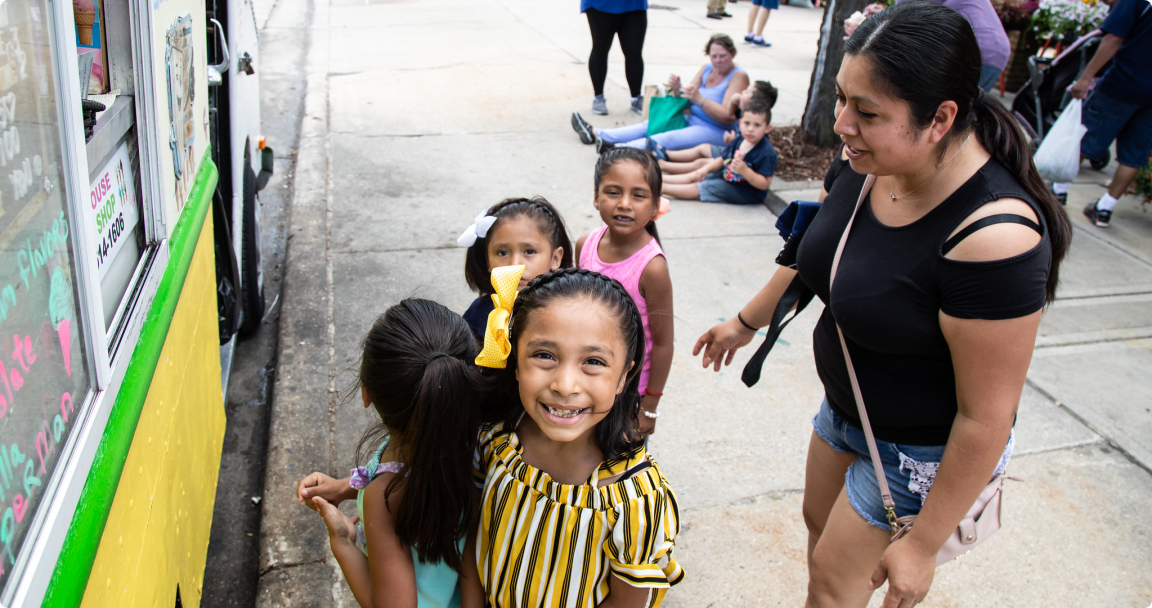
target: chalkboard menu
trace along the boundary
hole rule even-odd
[[[49,6],[42,0],[4,0],[0,5],[0,587],[7,584],[29,532],[64,443],[80,415],[79,409],[90,386],[84,352],[71,233],[75,223],[67,211],[57,110],[57,103],[49,31]]]

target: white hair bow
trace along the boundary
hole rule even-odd
[[[494,216],[487,216],[486,211],[475,217],[473,224],[468,227],[457,239],[457,244],[462,247],[470,247],[475,244],[477,238],[484,238],[491,227],[497,218]]]

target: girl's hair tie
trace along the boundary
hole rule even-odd
[[[462,247],[469,247],[473,246],[478,238],[485,238],[488,231],[498,218],[486,215],[487,211],[482,211],[474,220],[473,224],[466,228],[457,239],[457,244]]]
[[[427,358],[425,362],[426,365],[431,364],[435,360],[442,357],[451,357],[453,356],[446,353],[440,352],[435,352],[430,354]]]

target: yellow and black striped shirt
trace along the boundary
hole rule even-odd
[[[570,485],[554,482],[548,474],[523,462],[517,434],[505,431],[502,424],[486,425],[481,432],[476,473],[485,477],[477,549],[479,574],[489,602],[497,608],[593,608],[609,594],[609,572],[634,586],[649,589],[647,608],[659,607],[669,587],[681,581],[684,574],[672,555],[680,524],[676,497],[655,463],[642,448],[627,461],[606,461],[584,485]],[[597,489],[596,483],[632,468],[648,459],[651,465],[628,478]]]

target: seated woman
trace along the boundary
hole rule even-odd
[[[703,143],[724,144],[724,131],[736,128],[735,100],[749,85],[749,78],[746,72],[733,62],[737,49],[731,38],[724,34],[715,34],[708,41],[705,51],[710,60],[681,91],[680,77],[672,74],[669,84],[674,94],[684,96],[692,101],[687,119],[688,127],[655,135],[652,140],[670,150],[691,148]],[[575,111],[570,121],[584,144],[596,144],[599,152],[606,143],[645,149],[648,125],[647,121],[624,127],[597,130]]]

